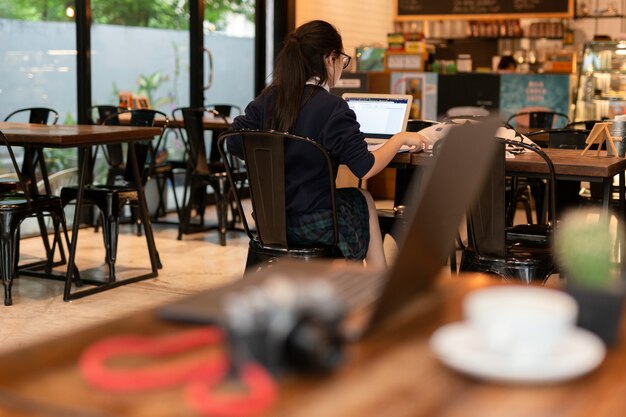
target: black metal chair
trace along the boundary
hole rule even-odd
[[[527,136],[533,140],[537,137],[543,137],[546,141],[548,148],[567,149],[584,149],[586,145],[586,140],[589,134],[589,130],[584,130],[568,128],[560,129],[547,129],[529,133]],[[570,207],[578,205],[581,201],[579,196],[581,187],[580,182],[559,180],[557,183],[557,191],[555,195],[557,214]],[[540,193],[541,198],[537,198],[537,207],[543,207],[543,212],[545,212],[545,203],[541,203],[545,200],[545,193]]]
[[[548,148],[571,149],[584,149],[586,145],[586,140],[589,134],[589,130],[584,129],[564,128],[560,128],[556,129],[545,129],[532,132],[527,135],[531,139],[538,136],[542,136],[547,137],[547,142]]]
[[[19,259],[20,224],[28,217],[48,215],[55,217],[55,235],[58,234],[58,225],[61,225],[67,246],[69,247],[70,243],[61,199],[57,196],[46,194],[31,194],[24,180],[11,147],[5,135],[0,131],[0,139],[8,151],[13,168],[20,181],[21,192],[0,192],[0,222],[2,229],[0,236],[0,248],[1,258],[0,273],[2,277],[4,288],[4,305],[12,305],[12,297],[11,292],[13,280],[17,275],[18,271],[17,267]],[[50,274],[53,264],[53,260],[49,255],[46,264],[46,272]],[[57,240],[56,238],[50,251],[54,253]],[[79,284],[79,277],[75,270],[75,278]]]
[[[181,214],[177,239],[181,241],[183,234],[199,232],[214,229],[216,226],[205,226],[204,214],[207,203],[207,196],[206,189],[207,185],[211,187],[214,193],[218,221],[217,226],[221,246],[226,244],[226,233],[229,228],[228,209],[230,198],[230,188],[224,165],[221,159],[214,163],[209,162],[205,141],[203,123],[203,117],[213,110],[205,108],[181,108],[173,113],[175,118],[177,113],[181,113],[184,127],[181,131],[181,136],[186,137],[186,141],[188,160],[188,165],[185,182]],[[194,208],[199,218],[199,223],[192,223],[192,212]],[[229,227],[233,229],[233,223]]]
[[[396,221],[403,221],[403,202],[406,190],[413,176],[416,175],[417,169],[414,167],[405,167],[396,169],[396,177],[394,199],[394,209],[378,209],[377,211],[380,228],[383,238],[394,230],[394,225]],[[411,132],[418,132],[423,129],[441,123],[436,121],[417,119],[410,119],[407,123],[406,131]]]
[[[84,189],[84,200],[98,206],[103,227],[103,236],[106,252],[106,262],[109,268],[109,282],[116,281],[115,268],[120,219],[125,205],[129,204],[138,205],[138,194],[149,177],[145,174],[153,172],[156,163],[154,150],[159,148],[159,143],[162,137],[162,133],[155,148],[150,141],[135,143],[135,151],[138,167],[144,167],[148,161],[148,168],[144,169],[142,184],[135,184],[130,163],[124,163],[122,177],[113,177],[113,182],[101,185],[90,185]],[[156,115],[165,115],[157,110],[141,109],[139,110],[128,110],[113,114],[103,121],[103,125],[112,124],[119,124],[119,117],[130,116],[130,125],[137,126],[153,126]],[[78,189],[74,187],[64,187],[61,191],[61,199],[64,206],[77,197]],[[109,149],[107,145],[107,151],[114,151],[116,156],[122,151],[121,147],[113,146]],[[126,162],[130,154],[130,144],[127,150]],[[112,153],[108,153],[108,157],[110,162]],[[122,170],[122,166],[116,167]]]
[[[105,119],[112,115],[121,111],[128,110],[121,107],[114,105],[95,105],[90,107],[89,107],[87,115],[88,116],[89,124],[96,125],[102,124]],[[98,117],[94,118],[94,111],[97,116]]]
[[[47,124],[52,114],[52,121],[50,124],[54,125],[57,123],[59,116],[58,112],[54,109],[42,107],[33,107],[29,108],[25,108],[14,111],[4,118],[4,122],[14,120],[35,124]],[[22,168],[26,175],[25,179],[30,190],[34,191],[34,186],[31,179],[35,176],[29,174],[29,170],[34,174],[35,167],[39,164],[43,176],[46,177],[46,168],[43,162],[43,154],[41,149],[26,149],[24,157],[23,166]],[[7,191],[19,191],[21,188],[20,183],[16,178],[4,177],[0,179],[0,192]]]
[[[59,115],[57,111],[53,109],[44,107],[31,107],[29,108],[25,108],[13,111],[6,117],[5,117],[4,121],[8,121],[15,118],[25,117],[24,121],[28,123],[37,124],[49,124],[48,122],[50,118],[50,115],[52,115],[52,121],[50,124],[55,125],[59,119]]]
[[[554,194],[556,182],[554,168],[548,156],[540,149],[525,143],[503,140],[499,157],[494,160],[491,174],[479,197],[478,201],[467,215],[467,224],[468,244],[463,246],[460,271],[473,272],[480,272],[497,275],[506,280],[514,280],[529,283],[537,281],[544,283],[555,269],[550,242],[554,231]],[[533,241],[529,237],[536,232],[527,225],[517,228],[505,228],[505,168],[504,143],[523,148],[538,154],[547,164],[550,190],[549,197],[549,222],[545,225],[538,225],[538,232],[535,236],[547,236],[547,238]]]
[[[99,110],[103,124],[112,125],[117,125],[121,123],[120,119],[130,115],[130,126],[153,126],[156,117],[164,118],[163,132],[155,146],[150,145],[147,149],[148,155],[146,160],[148,164],[143,168],[143,186],[151,178],[155,179],[157,187],[158,202],[155,212],[151,217],[153,222],[158,222],[158,218],[167,215],[165,196],[165,189],[168,182],[172,188],[177,216],[180,217],[180,207],[175,189],[175,181],[174,170],[178,168],[178,164],[163,157],[166,153],[165,148],[165,133],[169,125],[169,120],[166,114],[160,111],[149,109],[123,110],[110,113],[112,106],[99,106]],[[104,147],[104,155],[108,165],[106,183],[108,185],[114,185],[116,181],[123,180],[127,176],[126,160],[123,144],[112,144]]]
[[[590,131],[596,123],[603,122],[607,122],[607,118],[602,120],[588,120],[574,121],[565,126],[565,128],[570,129],[580,129]]]
[[[257,229],[253,232],[248,225],[240,198],[236,195],[236,202],[244,228],[250,239],[245,271],[252,270],[262,263],[270,264],[282,257],[293,257],[307,260],[315,258],[340,256],[337,249],[338,235],[337,217],[335,201],[335,175],[329,153],[321,145],[309,139],[284,133],[250,130],[240,130],[224,133],[219,137],[218,146],[225,164],[227,175],[232,189],[235,185],[235,176],[231,164],[232,158],[226,147],[227,140],[239,136],[241,139],[251,196],[254,223]],[[315,163],[326,163],[333,222],[333,243],[329,245],[323,244],[304,247],[289,244],[287,237],[287,219],[285,195],[285,156],[286,147],[300,147],[298,154],[307,155],[300,161],[290,161],[295,163],[311,164],[311,160],[315,158]]]
[[[37,177],[36,171],[39,166],[40,176],[44,180],[45,191],[48,195],[52,193],[48,179],[49,178],[45,161],[43,149],[29,147],[24,149],[22,165],[22,182],[18,178],[11,176],[0,178],[0,192],[21,192],[23,183],[28,188],[30,195],[38,194]],[[53,109],[45,107],[31,107],[15,110],[5,117],[4,121],[12,121],[25,122],[33,124],[47,124],[56,125],[59,118],[59,113]],[[46,252],[49,259],[54,258],[54,252],[49,244],[47,228],[41,215],[38,219],[39,227]],[[59,245],[61,259],[60,263],[65,263],[65,254],[61,245]],[[59,238],[58,234],[55,234],[55,241]]]
[[[568,115],[553,111],[524,111],[513,114],[506,120],[506,124],[523,133],[529,132],[537,130],[559,128],[564,128],[570,123]],[[527,119],[527,124],[520,123],[520,121]]]

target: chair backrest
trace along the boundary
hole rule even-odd
[[[437,121],[428,120],[420,119],[409,119],[407,122],[406,131],[411,132],[418,132],[423,129],[440,123]]]
[[[161,115],[164,119],[164,125],[155,147],[151,141],[143,141],[135,143],[135,149],[137,162],[140,172],[148,160],[151,167],[155,164],[156,152],[160,149],[160,145],[163,137],[163,132],[169,123],[169,119],[166,114],[160,111],[151,109],[134,109],[132,110],[124,110],[111,114],[103,120],[102,125],[119,125],[125,117],[129,117],[128,125],[142,127],[151,127],[155,125],[156,117]],[[122,144],[106,145],[106,153],[107,161],[110,167],[117,170],[124,169],[124,179],[131,182],[134,178],[130,165],[125,163]]]
[[[51,124],[54,125],[57,123],[59,116],[58,112],[54,109],[42,107],[34,107],[30,108],[27,108],[16,110],[9,114],[3,121],[8,121],[16,115],[23,114],[28,117],[28,123],[39,124],[48,124],[48,120],[51,114],[53,115],[53,119]]]
[[[588,130],[588,131],[592,130],[594,126],[596,123],[605,122],[608,120],[606,119],[602,120],[589,120],[575,121],[568,124],[565,128],[572,129],[581,129]]]
[[[331,160],[328,151],[315,141],[297,136],[283,133],[251,130],[240,130],[223,133],[218,140],[218,147],[226,166],[226,171],[231,185],[231,189],[235,189],[234,175],[226,145],[227,139],[236,137],[240,138],[247,170],[248,179],[257,234],[258,239],[263,246],[284,249],[288,249],[286,217],[285,184],[285,148],[291,146],[301,146],[303,151],[302,155],[308,158],[316,154],[326,162],[334,230],[333,246],[337,245],[338,233],[335,197],[335,177]],[[237,195],[236,199],[241,218],[248,235],[253,238],[247,223],[240,200]]]
[[[564,128],[565,129],[547,129],[528,133],[527,137],[531,138],[536,137],[547,137],[548,148],[573,149],[584,149],[586,145],[585,142],[589,134],[589,130],[584,130]]]
[[[557,112],[537,110],[538,111],[525,111],[516,113],[512,115],[507,119],[506,123],[518,129],[523,128],[527,128],[531,130],[563,128],[569,124],[569,117],[565,114]]]
[[[468,237],[469,244],[481,255],[494,256],[502,258],[506,256],[505,241],[506,237],[505,182],[506,173],[505,164],[505,145],[521,148],[535,153],[545,161],[548,169],[549,194],[548,221],[554,225],[555,217],[555,198],[556,176],[553,163],[550,159],[540,148],[523,142],[501,139],[496,139],[503,144],[499,148],[498,155],[493,162],[491,174],[478,197],[477,202],[469,211],[467,219]]]
[[[212,104],[206,106],[207,109],[211,109],[216,111],[220,115],[227,117],[236,116],[242,114],[242,110],[239,106],[231,104]]]
[[[207,153],[204,135],[203,118],[209,110],[203,107],[198,108],[187,107],[176,109],[173,113],[174,118],[179,111],[182,115],[184,130],[186,134],[186,143],[189,166],[192,171],[201,174],[207,174],[211,172],[207,160]],[[181,129],[181,136],[183,135]]]
[[[115,105],[93,105],[88,110],[88,119],[90,124],[102,124],[104,120],[113,114],[125,110]],[[97,114],[97,118],[93,118],[95,110]],[[109,122],[108,124],[114,124]]]

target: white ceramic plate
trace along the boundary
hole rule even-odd
[[[595,335],[585,330],[578,328],[572,328],[554,353],[538,357],[524,357],[512,358],[511,356],[494,353],[483,348],[474,329],[466,322],[457,322],[442,327],[433,334],[430,340],[430,346],[440,360],[448,366],[462,373],[481,379],[499,382],[527,384],[536,383],[551,383],[568,380],[582,375],[596,368],[602,361],[606,352],[603,342]]]

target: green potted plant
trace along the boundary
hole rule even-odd
[[[595,333],[608,345],[614,344],[617,339],[624,297],[624,288],[620,263],[615,261],[612,256],[615,239],[612,235],[608,216],[597,211],[578,210],[566,214],[559,224],[555,238],[555,252],[561,275],[567,279],[566,289],[576,300],[579,305],[578,325]],[[617,239],[622,235],[620,227],[618,225]]]

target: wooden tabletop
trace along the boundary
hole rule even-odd
[[[333,374],[303,377],[296,374],[280,378],[279,402],[265,415],[291,417],[366,417],[373,416],[413,417],[417,416],[458,417],[472,416],[491,417],[585,417],[589,416],[622,417],[626,409],[626,342],[610,349],[604,363],[590,374],[569,382],[552,385],[510,386],[474,380],[449,369],[436,359],[428,345],[429,336],[441,325],[460,320],[462,296],[472,289],[493,284],[487,277],[479,275],[443,278],[437,287],[423,296],[415,306],[415,314],[406,316],[362,341],[348,346],[345,363]],[[12,410],[11,416],[42,415],[188,416],[197,416],[184,402],[181,388],[131,394],[109,393],[91,387],[82,380],[75,363],[85,346],[103,337],[128,333],[162,334],[183,329],[189,326],[157,321],[152,312],[146,311],[123,319],[0,356],[0,410]],[[622,319],[622,334],[626,323]]]
[[[600,155],[596,155],[596,151],[588,151],[583,157],[580,150],[546,148],[542,149],[550,158],[553,163],[557,177],[569,177],[610,178],[626,170],[626,158],[612,157],[606,156],[606,151],[601,151]],[[548,170],[545,161],[539,156],[533,152],[525,152],[506,159],[506,167],[507,173],[512,173],[516,175],[531,174],[547,174]],[[399,153],[393,160],[393,164],[408,164],[418,166],[427,165],[433,161],[432,154],[425,152],[417,153]]]
[[[157,127],[104,126],[100,125],[47,125],[7,122],[0,122],[0,130],[5,134],[12,145],[25,146],[38,146],[62,148],[69,147],[89,146],[103,144],[128,142],[151,139],[161,133],[161,129]]]
[[[626,158],[612,157],[606,156],[606,151],[601,151],[599,155],[596,155],[596,151],[589,151],[583,155],[581,150],[563,149],[555,149],[547,148],[543,150],[553,162],[557,176],[603,177],[604,178],[610,178],[626,170]],[[539,156],[532,152],[526,152],[524,153],[515,155],[515,158],[509,158],[506,162],[506,167],[507,171],[513,171],[517,173],[529,172],[540,173],[547,173],[547,165]]]

